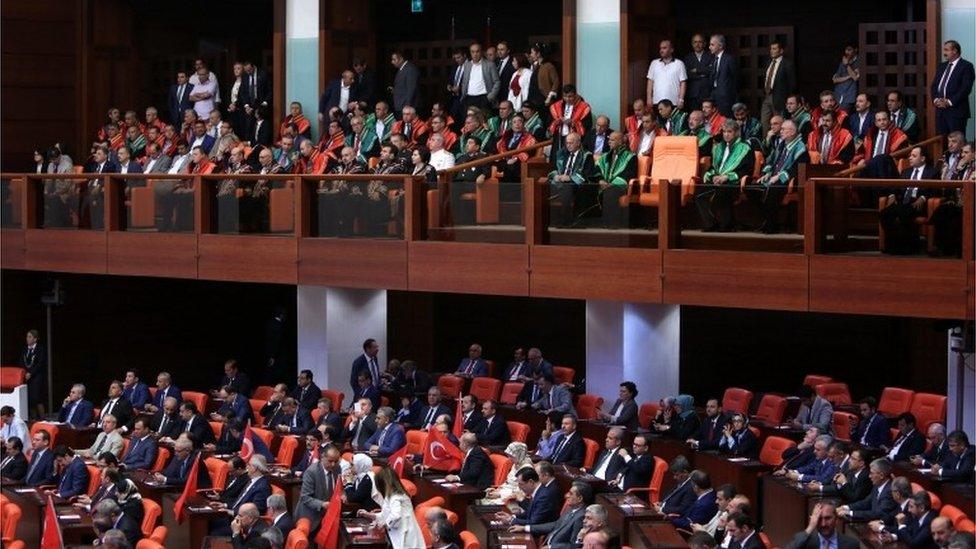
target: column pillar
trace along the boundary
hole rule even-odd
[[[959,351],[966,348],[963,342],[961,330],[951,330],[948,337],[947,392],[948,399],[947,412],[947,429],[951,431],[957,429],[962,429],[969,433],[976,433],[976,374],[974,374],[974,364],[976,360],[972,351],[959,353]],[[970,332],[969,337],[974,337]],[[961,410],[962,414],[957,413]]]
[[[285,69],[286,73],[285,88],[286,99],[283,103],[286,112],[291,101],[301,102],[305,116],[312,121],[313,141],[317,136],[315,120],[317,116],[319,93],[319,18],[320,0],[286,0],[286,20]],[[283,118],[288,112],[275,113]]]
[[[976,7],[971,0],[941,0],[941,41],[955,40],[961,44],[963,58],[972,61],[974,48],[976,44]],[[966,127],[967,140],[973,140],[976,133],[976,120],[971,116]],[[968,99],[970,104],[971,112],[976,112],[976,94],[971,93]],[[930,62],[934,63],[941,62],[941,44],[928,49],[939,53],[936,59]]]
[[[387,339],[387,295],[385,290],[365,290],[303,285],[299,285],[297,291],[298,370],[310,369],[316,382],[320,387],[343,391],[350,399],[352,389],[349,383],[350,368],[353,361],[362,351],[362,342],[368,338],[376,339],[380,345],[379,364],[381,368],[385,367]]]
[[[616,400],[620,382],[633,381],[642,393],[638,400],[644,401],[656,399],[666,395],[676,395],[679,391],[680,342],[680,306],[674,305],[644,304],[603,301],[586,301],[586,343],[587,393],[602,396],[609,404]]]
[[[613,121],[619,120],[620,90],[621,28],[621,0],[576,0],[577,17],[576,30],[576,85],[580,93],[591,106],[594,117],[600,114],[605,114]]]

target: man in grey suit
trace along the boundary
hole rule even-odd
[[[413,64],[408,62],[401,52],[394,52],[391,57],[391,63],[397,70],[392,88],[393,104],[395,113],[400,114],[404,106],[412,106],[420,110],[419,101],[420,101],[418,84],[419,78],[419,71]]]
[[[71,224],[70,213],[78,210],[78,188],[73,180],[65,179],[47,179],[44,184],[45,216],[44,222],[45,226],[66,227]],[[67,174],[73,172],[73,161],[68,155],[62,153],[60,147],[56,146],[47,151],[46,156],[48,161],[47,173],[56,174]]]
[[[342,483],[338,466],[340,455],[339,449],[330,445],[325,451],[324,456],[319,463],[309,467],[302,476],[302,483],[299,500],[295,508],[294,517],[296,522],[302,518],[308,518],[312,526],[312,532],[317,531],[336,486],[342,489]]]
[[[557,520],[553,522],[531,525],[514,525],[510,527],[510,532],[524,532],[536,535],[546,535],[544,545],[552,549],[572,549],[583,526],[585,510],[594,500],[593,490],[591,486],[581,481],[574,481],[567,494],[567,501],[566,506]]]
[[[500,79],[497,66],[493,63],[483,58],[481,44],[473,43],[469,48],[470,59],[464,63],[460,87],[462,105],[465,111],[473,105],[484,111],[490,109],[492,105],[496,104],[500,86]]]
[[[170,157],[162,153],[156,143],[150,142],[146,147],[146,157],[143,169],[143,173],[166,173],[170,168],[172,161]]]
[[[857,549],[860,545],[857,539],[841,534],[836,530],[837,520],[837,513],[836,504],[828,500],[815,505],[806,529],[796,534],[786,549],[819,549],[825,546],[840,549]]]
[[[818,395],[814,389],[805,385],[799,392],[801,406],[796,417],[792,422],[795,427],[804,429],[808,429],[812,426],[816,427],[824,434],[833,434],[833,409],[831,403]]]
[[[564,386],[555,384],[555,380],[551,374],[546,374],[538,378],[536,383],[541,392],[541,396],[536,401],[532,403],[532,408],[547,415],[551,412],[556,411],[576,417],[576,411],[572,404],[572,397],[569,392]]]

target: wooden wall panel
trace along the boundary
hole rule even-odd
[[[176,278],[197,278],[197,234],[122,232],[108,232],[107,249],[107,270],[109,274],[171,277]]]
[[[663,293],[665,303],[745,308],[786,310],[806,310],[808,304],[807,257],[799,254],[758,253],[688,250],[666,250],[663,257],[664,265]]]
[[[198,278],[204,279],[289,284],[297,284],[297,239],[286,236],[266,236],[244,237],[231,235],[201,234],[198,238],[199,259],[198,264]]]
[[[298,283],[357,288],[380,288],[401,290],[407,288],[407,243],[401,240],[374,240],[315,238],[303,238],[299,243]]]
[[[529,294],[528,255],[527,245],[479,244],[444,242],[418,241],[409,243],[409,290],[414,291],[429,291],[524,296]]]
[[[828,256],[812,256],[810,268],[810,310],[815,311],[905,316],[929,318],[963,318],[967,311],[967,262],[959,260],[934,260],[920,258]]]
[[[970,261],[968,264],[967,275],[968,279],[967,284],[968,291],[967,300],[967,318],[972,319],[976,318],[976,290],[973,289],[976,288],[976,262]]]
[[[595,299],[638,302],[662,302],[661,265],[661,251],[654,249],[579,247],[567,246],[535,246],[530,249],[530,296],[535,297],[552,297],[576,299]]]
[[[24,269],[26,265],[24,235],[24,231],[19,229],[0,229],[0,267],[7,269]]]
[[[26,231],[24,239],[26,251],[25,267],[34,270],[97,274],[106,274],[106,233],[102,231],[82,230],[30,229]]]

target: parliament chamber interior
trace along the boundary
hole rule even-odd
[[[976,392],[973,327],[976,316],[976,155],[974,149],[976,6],[972,0],[756,1],[592,0],[359,0],[210,0],[6,0],[0,7],[0,482],[0,546],[7,548],[335,548],[974,549]]]

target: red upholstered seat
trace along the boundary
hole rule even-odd
[[[489,377],[477,377],[472,380],[469,393],[479,399],[479,401],[491,400],[497,400],[502,389],[502,381]]]
[[[254,400],[254,399],[262,401],[262,404],[271,398],[274,392],[274,388],[270,386],[265,385],[261,385],[254,389],[251,395],[251,399]]]
[[[588,469],[592,468],[599,452],[600,446],[596,441],[588,438],[584,438],[583,441],[585,445],[585,454],[583,466]]]
[[[452,375],[442,375],[439,379],[437,385],[442,395],[443,396],[449,398],[459,398],[462,389],[464,385],[464,378]]]
[[[530,426],[524,423],[512,421],[506,421],[510,434],[511,441],[515,441],[525,443],[530,432]]]
[[[517,397],[524,387],[524,383],[520,382],[509,382],[504,384],[499,401],[502,404],[514,405],[517,401]]]
[[[786,398],[777,395],[769,394],[765,394],[761,400],[757,409],[754,419],[762,421],[771,424],[778,424],[782,422],[786,410],[787,404]]]
[[[575,369],[563,366],[553,366],[553,373],[556,383],[562,384],[567,383],[573,383],[575,376]]]
[[[810,374],[805,376],[803,383],[804,385],[809,387],[814,388],[818,385],[830,382],[834,380],[829,376]]]
[[[847,442],[850,442],[853,433],[853,429],[857,422],[857,416],[851,413],[840,411],[834,411],[833,416],[833,428],[837,439]]]
[[[196,406],[198,411],[202,414],[206,413],[207,405],[209,398],[207,394],[193,391],[183,391],[182,394],[183,400],[193,402]]]
[[[647,402],[640,405],[638,414],[639,426],[644,429],[649,429],[654,417],[656,416],[659,410],[659,404],[655,402]]]
[[[596,419],[597,415],[597,410],[602,406],[604,399],[598,396],[589,394],[584,394],[579,397],[576,406],[577,415],[580,420],[587,420]]]
[[[725,411],[731,413],[739,413],[747,416],[753,395],[753,393],[745,389],[732,387],[726,389],[722,401],[722,406]]]
[[[10,392],[15,388],[25,383],[26,370],[23,368],[15,366],[2,366],[0,369],[0,391],[5,392]]]
[[[341,410],[344,398],[344,393],[340,391],[325,389],[324,388],[321,392],[323,398],[329,398],[332,402],[332,410],[335,411]]]
[[[915,395],[914,391],[908,389],[892,387],[886,387],[883,390],[878,407],[879,412],[888,417],[895,417],[910,410]]]
[[[493,482],[496,486],[504,484],[510,471],[513,466],[512,460],[505,455],[492,453],[488,455],[494,466],[495,474]]]
[[[916,393],[913,398],[911,408],[912,413],[916,418],[918,427],[923,433],[931,423],[938,422],[945,423],[947,402],[947,396],[928,393]]]
[[[846,383],[837,382],[821,383],[815,387],[817,394],[835,406],[842,405],[849,405],[853,403],[849,388]]]
[[[761,449],[759,457],[760,462],[767,465],[777,467],[783,463],[782,453],[789,448],[797,446],[795,442],[787,438],[775,436],[768,436]]]

